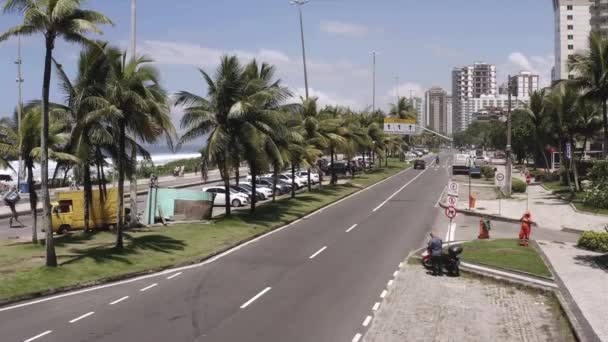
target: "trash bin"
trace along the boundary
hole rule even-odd
[[[29,187],[28,183],[20,183],[18,187],[20,192],[23,193],[29,193]]]

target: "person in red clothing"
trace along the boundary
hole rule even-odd
[[[522,216],[521,220],[521,227],[519,235],[519,245],[522,246],[528,246],[531,230],[531,215],[529,211],[525,211],[527,212]]]

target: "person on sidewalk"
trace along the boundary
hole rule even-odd
[[[431,232],[430,234],[431,238],[428,244],[428,251],[431,257],[431,261],[433,265],[433,275],[435,276],[443,274],[442,265],[442,248],[443,242],[435,233]]]
[[[11,212],[11,216],[9,220],[9,228],[13,228],[13,220],[19,223],[20,227],[26,227],[23,223],[18,220],[18,214],[16,210],[16,204],[20,201],[20,196],[15,185],[5,195],[3,199],[6,205],[10,208]]]
[[[521,222],[521,227],[519,235],[519,245],[522,246],[528,246],[530,237],[531,229],[531,215],[529,211],[526,211],[525,213],[520,220]]]

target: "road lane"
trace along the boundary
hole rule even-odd
[[[437,182],[437,176],[430,173],[422,176],[402,192],[408,192],[411,187],[421,184],[426,186],[410,192],[429,192],[430,203],[425,197],[422,205],[404,211],[400,206],[393,216],[399,222],[402,217],[415,214],[412,224],[418,227],[413,235],[387,221],[385,210],[392,210],[394,202],[402,201],[401,192],[372,216],[372,210],[405,183],[419,175],[422,171],[410,170],[283,230],[203,267],[184,271],[180,276],[172,280],[145,280],[75,296],[0,313],[0,330],[15,341],[63,324],[79,313],[95,311],[95,319],[83,321],[76,326],[55,331],[44,339],[62,341],[78,336],[78,340],[129,340],[133,339],[189,341],[199,337],[205,340],[230,340],[225,338],[245,328],[233,325],[252,312],[261,320],[268,316],[271,321],[284,321],[290,328],[285,331],[276,328],[272,340],[290,340],[282,338],[301,332],[310,321],[320,340],[334,340],[326,337],[340,335],[342,340],[351,338],[378,298],[379,294],[399,262],[411,248],[418,246],[424,235],[425,224],[432,215],[432,207],[445,182]],[[271,290],[245,310],[238,310],[243,303],[261,290],[273,286]],[[333,329],[322,322],[329,316],[339,321],[340,329]],[[323,246],[328,247],[310,263],[310,254]],[[140,289],[155,282],[159,285],[139,294]],[[123,302],[109,307],[110,302],[131,295]],[[356,223],[358,228],[347,235],[344,230]],[[315,305],[332,307],[319,313]],[[266,324],[262,321],[252,329],[257,330]],[[337,276],[336,282],[343,286],[336,286],[329,280]],[[268,312],[259,310],[269,304]],[[337,297],[343,305],[334,305]],[[312,340],[294,336],[294,340]],[[302,286],[313,280],[311,286]]]

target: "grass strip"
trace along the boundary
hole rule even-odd
[[[184,224],[138,231],[127,232],[125,236],[125,247],[121,252],[113,248],[115,235],[110,232],[103,231],[92,233],[76,233],[54,238],[60,267],[48,268],[44,266],[45,249],[43,245],[23,244],[3,244],[0,248],[0,301],[4,301],[52,292],[57,289],[100,282],[126,275],[191,263],[199,261],[224,249],[293,221],[359,190],[363,187],[367,187],[401,171],[408,165],[404,162],[391,160],[388,167],[379,168],[369,173],[359,173],[352,183],[338,186],[327,186],[309,193],[298,194],[295,199],[285,199],[259,206],[254,214],[243,212],[238,213],[229,218],[218,218],[207,224]]]

